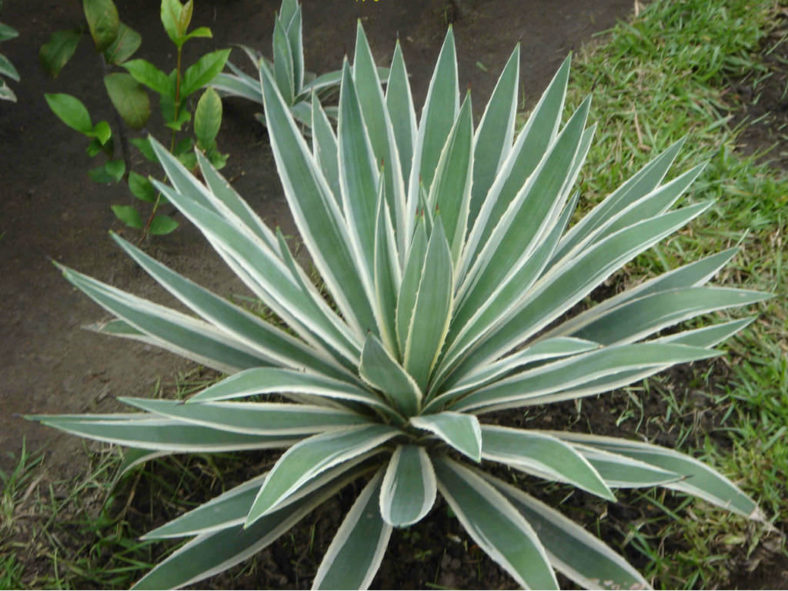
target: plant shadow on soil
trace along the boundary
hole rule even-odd
[[[136,267],[101,236],[108,226],[124,233],[113,219],[108,204],[130,199],[123,187],[97,186],[87,179],[88,162],[82,140],[55,120],[43,100],[43,92],[71,92],[85,101],[95,118],[109,118],[95,56],[85,42],[58,81],[47,80],[38,68],[36,54],[51,32],[72,26],[79,20],[78,8],[50,0],[7,5],[2,19],[20,30],[20,38],[2,48],[23,76],[16,90],[20,102],[0,109],[0,135],[7,154],[2,161],[5,198],[0,206],[2,298],[0,365],[5,413],[0,417],[0,451],[18,453],[24,436],[33,449],[50,440],[54,434],[14,417],[12,413],[104,411],[118,409],[114,396],[150,394],[159,379],[192,366],[166,353],[80,331],[77,327],[96,320],[102,313],[62,279],[47,258],[55,259],[124,289],[171,304]],[[523,44],[522,79],[533,102],[564,56],[592,34],[629,15],[631,1],[567,2],[558,12],[547,2],[531,2],[526,10],[518,0],[397,1],[364,4],[351,0],[305,1],[306,66],[317,71],[332,70],[352,47],[356,18],[362,18],[379,64],[387,64],[398,32],[420,105],[448,21],[455,21],[462,84],[473,84],[477,118],[501,68],[517,40]],[[698,389],[688,379],[698,373],[676,368],[662,380],[682,403],[680,413],[668,408],[668,398],[640,387],[582,401],[582,415],[573,403],[552,405],[548,412],[499,414],[493,420],[512,426],[575,429],[622,436],[646,435],[665,445],[702,446],[702,440],[683,441],[682,433],[707,434],[723,449],[730,441],[718,430],[726,409],[710,405],[714,384],[725,385],[728,365],[718,360],[708,366],[712,391]],[[395,530],[373,588],[512,588],[515,582],[469,540],[442,500],[424,521],[406,530]],[[252,560],[198,585],[214,588],[308,587],[324,552],[362,484],[353,484]],[[217,465],[225,472],[223,487],[217,478],[196,488],[186,482],[171,494],[181,503],[198,503],[273,464],[275,454],[245,454],[238,459],[180,459],[155,461],[140,480],[130,476],[120,483],[108,512],[121,512],[133,531],[145,531],[181,513],[181,506],[152,504],[159,481],[185,462],[190,474],[204,482]],[[270,224],[293,236],[296,230],[286,210],[264,130],[253,120],[254,105],[227,100],[219,148],[232,154],[225,174]],[[632,523],[645,536],[658,531],[666,513],[636,492],[621,491],[618,504],[607,504],[564,486],[548,486],[501,469],[500,477],[518,480],[528,491],[556,505],[617,548],[632,534]],[[194,24],[213,28],[216,48],[239,42],[267,50],[277,0],[198,1]],[[193,229],[186,224],[172,235],[146,244],[147,251],[200,283],[223,294],[245,293]],[[788,565],[784,555],[766,555],[758,562],[743,549],[721,545],[716,550],[730,553],[731,588],[785,588]],[[144,35],[141,55],[166,68],[170,49],[158,22],[156,1],[151,0],[132,10],[132,1],[118,2],[121,18]],[[77,438],[58,436],[47,460],[51,479],[66,478],[83,471]],[[771,89],[750,117],[781,112],[785,125],[785,61],[772,60]],[[752,152],[773,144],[775,135],[748,133],[741,138]],[[625,554],[639,568],[647,561],[631,544]],[[685,504],[682,496],[658,497],[670,510]],[[65,548],[83,547],[77,527],[72,539],[62,540]],[[3,455],[0,468],[9,469],[13,460]],[[734,91],[745,93],[750,86],[743,80]],[[162,545],[154,545],[154,557],[161,556]],[[101,551],[110,557],[114,548],[105,546]],[[80,586],[97,586],[86,578]],[[208,43],[193,49],[207,52]]]

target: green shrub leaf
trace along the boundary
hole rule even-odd
[[[217,135],[221,125],[222,115],[222,103],[217,92],[212,88],[207,88],[203,93],[198,102],[194,115],[194,132],[200,147],[206,149],[213,143]]]
[[[118,35],[120,23],[117,10],[112,0],[83,0],[83,8],[86,20],[97,51],[102,52],[106,49],[114,42]]]
[[[155,202],[156,196],[156,192],[153,186],[148,179],[135,172],[131,171],[129,174],[128,183],[131,193],[140,200],[151,203]]]
[[[181,89],[181,100],[183,100],[204,86],[210,84],[213,79],[223,68],[230,54],[230,49],[219,50],[205,54],[194,64],[188,68],[184,73]]]
[[[131,206],[117,205],[113,205],[111,208],[116,217],[127,226],[136,229],[141,230],[144,225],[143,221],[139,212],[135,207]]]
[[[125,172],[125,163],[121,160],[110,160],[100,167],[95,168],[89,171],[88,174],[94,182],[105,184],[117,183],[121,180]]]
[[[169,96],[174,95],[175,88],[169,76],[148,61],[143,59],[134,59],[136,60],[125,61],[122,65],[131,75],[136,81],[163,96]]]
[[[121,65],[133,55],[141,45],[141,35],[123,23],[120,23],[117,35],[113,42],[104,52],[104,57],[108,64]]]
[[[130,143],[136,147],[148,161],[156,162],[156,156],[149,142],[148,138],[130,138]]]
[[[6,41],[15,38],[19,35],[18,31],[12,27],[4,23],[0,23],[0,42]]]
[[[103,146],[109,141],[112,136],[112,132],[110,127],[107,121],[99,121],[94,127],[90,135],[96,139]]]
[[[199,27],[186,35],[185,41],[195,38],[212,38],[212,34],[211,30],[207,27]]]
[[[50,108],[66,125],[79,132],[89,136],[92,132],[93,128],[88,110],[80,100],[70,95],[59,93],[57,94],[45,94],[45,98]]]
[[[39,50],[39,59],[41,64],[50,76],[56,77],[71,58],[76,50],[82,35],[78,29],[53,32],[49,39]]]
[[[145,126],[151,114],[150,102],[147,94],[140,84],[129,74],[121,73],[115,73],[105,76],[104,83],[113,105],[127,125],[132,129],[139,129]]]
[[[151,222],[148,231],[152,235],[165,235],[170,233],[176,229],[179,225],[177,221],[173,220],[171,217],[164,215],[156,215]]]

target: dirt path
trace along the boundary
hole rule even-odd
[[[9,468],[25,437],[29,448],[37,449],[55,436],[53,432],[18,418],[17,413],[82,412],[115,408],[114,396],[151,395],[159,378],[167,380],[190,364],[164,352],[78,329],[105,316],[103,312],[64,281],[49,259],[64,263],[125,290],[167,302],[151,281],[114,247],[105,230],[122,231],[108,205],[130,201],[124,186],[100,186],[87,179],[86,170],[98,165],[85,155],[86,141],[59,122],[44,103],[44,92],[69,92],[85,102],[95,120],[111,118],[96,54],[84,39],[76,55],[57,80],[49,80],[38,67],[37,51],[51,32],[75,26],[80,21],[79,3],[44,0],[11,0],[6,2],[1,20],[17,28],[21,36],[1,48],[18,69],[23,81],[13,86],[20,102],[0,104],[0,179],[3,183],[0,204],[0,402],[0,470]],[[544,0],[368,0],[304,0],[306,67],[319,72],[338,67],[344,54],[353,50],[356,20],[362,19],[379,64],[388,65],[398,34],[413,81],[416,102],[420,106],[447,24],[453,21],[457,40],[461,85],[472,85],[477,117],[515,43],[522,47],[522,80],[528,101],[537,97],[566,53],[630,12],[632,0],[572,0],[558,4]],[[286,233],[295,233],[284,203],[265,133],[252,117],[255,110],[250,103],[228,102],[219,146],[231,155],[225,172],[237,188],[272,226],[281,225]],[[268,52],[277,0],[198,0],[194,26],[209,25],[215,39],[191,44],[199,52],[240,42]],[[244,292],[194,229],[185,225],[172,235],[145,245],[147,252],[222,295]],[[144,36],[140,55],[169,70],[174,62],[171,47],[158,21],[158,0],[117,2],[121,18]],[[81,444],[75,438],[59,436],[51,464],[68,472],[70,452]],[[238,51],[234,59],[241,64],[245,58]]]

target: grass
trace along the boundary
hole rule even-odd
[[[717,281],[773,292],[778,296],[760,306],[758,320],[728,344],[729,355],[716,363],[692,365],[682,379],[694,396],[675,391],[671,377],[659,376],[619,394],[617,425],[646,436],[669,431],[680,449],[693,452],[739,482],[781,529],[788,525],[788,363],[786,359],[786,277],[783,269],[788,183],[778,170],[736,152],[737,130],[731,129],[730,112],[744,107],[728,89],[730,80],[747,76],[755,87],[768,81],[768,73],[758,59],[758,49],[780,9],[775,1],[653,1],[632,23],[621,23],[574,59],[570,102],[577,104],[588,92],[595,94],[591,119],[601,124],[584,171],[582,186],[584,207],[589,207],[669,144],[688,135],[678,173],[703,160],[710,163],[687,199],[715,199],[715,206],[680,235],[626,267],[628,284],[738,243],[742,250]],[[46,482],[44,457],[23,451],[12,474],[2,474],[3,491],[0,500],[0,588],[38,587],[129,587],[162,553],[162,547],[136,541],[139,535],[163,519],[222,490],[242,462],[219,457],[184,460],[173,458],[151,462],[114,484],[123,461],[117,453],[90,446],[90,470],[71,481]],[[637,491],[621,497],[628,508],[637,507],[641,517],[633,522],[601,519],[596,528],[619,528],[619,543],[659,588],[729,587],[736,572],[785,549],[784,541],[760,526],[697,502],[663,492]],[[181,377],[167,396],[181,398],[207,384],[201,375]],[[646,398],[658,399],[658,412],[643,403]]]
[[[569,101],[576,104],[590,91],[595,95],[590,118],[601,125],[585,167],[582,188],[586,208],[598,201],[661,150],[686,135],[687,141],[675,170],[681,172],[698,163],[708,161],[706,170],[690,192],[689,201],[715,200],[713,208],[677,237],[637,259],[628,269],[627,284],[738,244],[740,252],[716,282],[772,292],[777,296],[758,307],[758,320],[727,344],[729,354],[718,368],[725,376],[721,379],[701,365],[691,368],[690,387],[709,393],[708,406],[719,413],[718,437],[690,430],[679,434],[678,442],[694,440],[696,453],[734,479],[759,502],[775,524],[785,530],[788,520],[788,361],[785,256],[784,239],[788,214],[788,183],[785,172],[769,167],[758,154],[743,156],[735,151],[739,129],[730,129],[731,112],[746,108],[728,88],[731,79],[748,78],[756,101],[770,74],[759,60],[758,49],[772,24],[779,23],[777,2],[687,0],[651,3],[633,23],[619,23],[603,40],[586,48],[574,62]],[[786,552],[784,540],[748,522],[696,503],[672,517],[663,514],[648,528],[641,523],[626,536],[647,559],[646,573],[662,588],[705,588],[729,585],[736,568],[754,556],[763,535],[772,551]],[[659,377],[647,383],[660,396],[668,398],[672,416],[647,418],[675,425],[677,415],[696,412],[672,393],[669,383]],[[773,52],[787,39],[770,39],[767,51]],[[651,503],[659,502],[656,493],[645,493]]]
[[[23,448],[10,475],[0,473],[3,487],[0,504],[0,589],[31,588],[128,588],[155,564],[155,557],[162,555],[163,545],[140,541],[139,537],[154,523],[173,517],[185,507],[196,505],[195,495],[213,495],[221,491],[225,475],[231,475],[241,462],[238,458],[227,462],[223,457],[166,458],[149,462],[124,478],[119,478],[126,461],[120,450],[101,444],[84,443],[84,454],[88,459],[88,468],[73,478],[51,481],[47,477],[47,463],[43,454],[31,455]],[[210,384],[216,377],[197,370],[177,377],[174,383],[159,385],[151,395],[184,398]]]

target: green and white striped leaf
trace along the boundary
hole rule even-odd
[[[396,328],[399,350],[404,354],[424,266],[427,249],[427,234],[423,215],[417,222],[412,240],[410,244],[397,300],[396,317]]]
[[[302,22],[302,9],[298,4],[292,16],[287,22],[286,31],[291,53],[293,60],[293,72],[295,95],[299,95],[303,86],[305,69],[304,64]]]
[[[553,143],[560,125],[569,73],[570,61],[568,57],[561,66],[534,109],[507,157],[501,165],[476,219],[469,237],[461,268],[461,275],[463,277],[486,243],[490,235],[530,175],[536,168],[549,146]]]
[[[429,209],[439,215],[448,239],[453,261],[457,263],[465,239],[470,202],[473,165],[473,126],[470,96],[468,95],[464,101],[440,157],[428,198]]]
[[[294,64],[293,57],[284,23],[279,19],[275,20],[273,35],[273,56],[274,74],[278,88],[286,104],[290,105],[294,104],[295,92],[295,85]]]
[[[134,414],[71,415],[32,415],[25,417],[69,433],[96,440],[140,449],[173,452],[204,453],[279,448],[287,448],[302,438],[292,435],[252,435],[241,433],[235,433],[203,426],[188,424],[178,420],[158,417],[144,413]]]
[[[601,436],[556,431],[553,435],[565,441],[599,449],[637,459],[658,468],[684,476],[682,480],[662,485],[667,488],[699,497],[710,503],[752,519],[763,521],[765,517],[755,502],[727,478],[705,464],[691,457],[673,450],[651,444]]]
[[[353,340],[347,327],[317,294],[314,288],[304,290],[304,283],[282,259],[281,245],[274,250],[244,227],[224,218],[221,211],[211,211],[214,207],[203,194],[202,198],[207,204],[206,208],[195,202],[194,195],[206,192],[203,186],[197,183],[201,190],[184,192],[181,188],[189,183],[177,184],[178,176],[172,171],[182,168],[181,164],[159,144],[154,140],[150,140],[153,148],[171,180],[176,186],[176,191],[154,179],[153,184],[163,194],[189,219],[201,230],[222,257],[257,296],[274,311],[287,320],[302,338],[318,346],[322,343],[328,343],[331,349],[341,352],[345,358],[353,361],[360,348]],[[181,173],[190,178],[191,183],[197,182],[184,168]]]
[[[199,149],[195,151],[200,171],[212,197],[211,202],[217,209],[229,217],[236,219],[263,240],[275,252],[278,246],[274,234],[252,209],[232,187],[228,181],[219,173],[207,157]],[[219,206],[219,202],[223,207]]]
[[[206,184],[201,182],[173,155],[153,137],[149,137],[148,141],[151,148],[165,172],[170,182],[176,191],[192,201],[224,218],[230,225],[260,240],[269,248],[276,252],[278,248],[273,233],[249,206],[240,197],[203,154],[198,150],[194,150]]]
[[[342,74],[341,70],[330,71],[317,77],[309,82],[305,83],[302,89],[302,95],[307,95],[315,92],[319,97],[322,93],[329,92],[339,85],[341,80]]]
[[[264,473],[243,483],[144,535],[142,539],[148,540],[174,538],[208,534],[243,524],[255,498],[267,474]],[[373,454],[366,454],[325,472],[305,486],[296,494],[292,495],[282,507],[295,503],[312,494],[319,489],[329,487],[335,490],[356,479],[365,471],[369,471],[370,467],[362,463]]]
[[[205,579],[245,560],[269,545],[285,533],[316,507],[334,495],[347,484],[348,479],[341,478],[284,507],[263,517],[248,527],[243,524],[233,526],[199,536],[177,550],[136,583],[133,589],[167,589],[183,587]]]
[[[381,469],[364,488],[343,521],[324,556],[313,581],[313,589],[368,589],[381,563],[392,529],[381,517],[378,505],[383,470]]]
[[[728,308],[749,305],[770,298],[770,294],[752,291],[727,288],[692,287],[664,291],[652,294],[628,302],[607,312],[572,334],[580,338],[589,339],[604,344],[631,342],[647,337],[662,329],[697,316]]]
[[[376,221],[376,209],[377,201],[371,197],[378,194],[379,176],[375,158],[362,114],[348,62],[343,63],[343,77],[340,91],[338,128],[339,176],[343,210],[354,249],[354,253],[361,271],[364,283],[371,295],[372,285],[372,270]]]
[[[496,478],[485,474],[484,478],[502,494],[531,525],[547,553],[551,564],[563,574],[579,585],[588,589],[649,589],[650,585],[626,560],[598,539],[552,508],[512,486]]]
[[[491,426],[484,425],[481,434],[483,459],[503,463],[522,471],[545,479],[569,483],[609,501],[616,501],[615,496],[592,464],[570,446],[552,436],[534,431]]]
[[[580,387],[589,382],[622,372],[639,370],[651,367],[665,367],[675,364],[701,360],[717,356],[719,352],[702,348],[670,343],[637,343],[607,347],[541,366],[495,383],[475,391],[451,406],[452,410],[461,411],[488,412],[493,409],[508,408],[530,404],[543,404],[549,401],[548,395],[570,389],[578,398]]]
[[[521,406],[528,406],[563,401],[605,392],[631,384],[656,374],[670,367],[673,363],[661,365],[652,365],[644,368],[622,371],[588,381],[579,386],[571,387],[553,394],[539,396],[532,400],[526,401]],[[707,349],[730,337],[752,321],[751,318],[694,330],[684,331],[650,341],[652,344],[667,343]]]
[[[562,241],[556,254],[556,259],[560,259],[617,213],[653,190],[662,180],[675,159],[684,142],[684,138],[673,144],[647,164],[627,181],[617,189],[574,226]]]
[[[443,44],[430,83],[419,123],[417,137],[413,152],[413,157],[408,186],[408,207],[405,220],[411,224],[414,220],[419,198],[419,187],[422,183],[429,193],[440,156],[459,110],[459,95],[456,52],[452,28],[450,26]],[[410,228],[406,228],[406,233],[410,235]]]
[[[390,354],[375,336],[369,335],[366,340],[362,353],[359,374],[365,381],[378,390],[405,416],[411,416],[418,413],[422,397],[422,393],[414,380]]]
[[[548,336],[567,335],[578,331],[608,311],[637,298],[669,290],[700,286],[706,283],[734,256],[738,249],[732,248],[688,264],[644,282],[598,304],[566,321],[547,333]]]
[[[239,433],[258,435],[306,435],[371,423],[370,419],[349,411],[305,404],[282,403],[242,402],[221,402],[185,404],[181,401],[134,398],[119,398],[120,401],[149,412],[188,423]]]
[[[387,85],[385,101],[393,129],[403,179],[410,179],[414,149],[417,133],[416,113],[413,103],[409,81],[399,40],[397,40],[395,47]],[[405,229],[401,229],[402,239],[407,238]],[[407,243],[401,243],[400,248],[402,250]]]
[[[684,477],[679,474],[667,471],[641,461],[625,456],[577,444],[572,444],[573,448],[591,463],[608,486],[612,488],[628,488],[651,487],[677,481]]]
[[[564,265],[553,267],[544,275],[523,298],[520,303],[477,347],[465,360],[457,370],[463,373],[493,359],[522,342],[555,319],[588,294],[622,265],[687,223],[709,207],[711,203],[702,203],[683,208],[634,225],[618,232],[598,243]]]
[[[506,317],[543,273],[552,253],[571,217],[579,194],[575,193],[571,201],[564,209],[547,235],[516,271],[501,285],[495,290],[481,308],[473,310],[466,306],[462,311],[458,311],[454,314],[447,338],[448,344],[432,385],[432,389],[457,382],[461,375],[449,375],[452,367],[473,345],[478,338],[496,326],[499,319]]]
[[[328,376],[348,378],[348,374],[328,358],[322,356],[281,330],[261,320],[255,316],[217,296],[191,281],[174,272],[119,236],[112,234],[113,239],[160,284],[187,306],[202,316],[206,320],[239,340],[268,359],[296,369],[308,368]]]
[[[142,537],[143,540],[154,540],[205,535],[243,524],[254,499],[267,474],[265,473],[249,480],[233,488],[190,511],[149,532]]]
[[[445,498],[463,526],[475,542],[500,565],[513,576],[517,583],[527,589],[558,589],[558,584],[544,548],[533,528],[504,496],[475,472],[448,458],[440,458],[434,462],[439,491]]]
[[[261,104],[263,101],[259,81],[239,71],[235,75],[224,72],[217,74],[211,81],[210,86],[216,89],[223,96],[233,96],[240,97]],[[231,68],[235,68],[229,60],[226,65]]]
[[[388,408],[381,397],[353,383],[334,379],[319,374],[311,374],[279,368],[253,368],[235,374],[191,397],[186,403],[222,401],[266,394],[301,394],[322,397],[335,400],[355,402],[380,409],[384,411]]]
[[[337,360],[353,363],[357,359],[358,349],[346,326],[327,305],[324,300],[308,289],[295,269],[262,242],[232,226],[219,216],[192,202],[187,198],[154,179],[153,185],[185,214],[209,239],[222,257],[244,281],[249,288],[271,309],[286,320],[299,336],[317,348],[341,353]]]
[[[407,444],[398,446],[388,464],[382,484],[380,496],[380,512],[385,522],[396,527],[403,527],[420,521],[430,510],[434,504],[437,491],[437,483],[433,467],[425,447]]]
[[[170,351],[186,357],[204,360],[206,364],[221,371],[232,372],[252,367],[268,365],[270,361],[267,357],[252,350],[229,335],[209,324],[176,311],[129,294],[70,269],[58,265],[66,279],[101,306],[136,329],[154,338]]]
[[[494,363],[489,364],[479,371],[462,379],[441,395],[440,399],[447,400],[468,392],[473,389],[486,385],[511,372],[533,363],[583,353],[598,348],[599,344],[592,341],[571,337],[555,337],[539,341]]]
[[[376,331],[375,320],[366,289],[359,273],[363,272],[353,254],[351,241],[342,214],[318,165],[308,150],[305,142],[274,84],[266,67],[261,67],[266,120],[278,171],[284,187],[287,200],[301,236],[311,255],[316,266],[343,315],[359,335],[365,335],[367,331]]]
[[[691,330],[684,331],[656,339],[652,342],[674,343],[697,347],[704,347],[708,348],[713,347],[732,336],[747,326],[757,318],[754,316]]]
[[[319,165],[327,181],[332,194],[337,204],[341,207],[341,194],[339,178],[338,149],[336,137],[327,116],[318,99],[314,93],[312,99],[311,121],[312,133],[313,155],[315,160]]]
[[[372,53],[362,26],[360,20],[357,27],[356,42],[353,69],[353,77],[358,98],[371,145],[376,161],[382,165],[381,175],[384,181],[386,202],[393,226],[397,229],[397,235],[404,239],[406,198],[402,167],[397,149],[397,139],[386,104]],[[397,246],[404,247],[406,242],[402,242]]]
[[[427,250],[404,346],[403,365],[419,386],[422,391],[426,390],[431,371],[437,360],[447,333],[453,305],[453,274],[451,252],[440,218],[436,218],[435,224],[427,246]]]
[[[397,296],[402,281],[399,256],[397,249],[397,242],[385,198],[385,186],[381,181],[377,203],[377,213],[373,262],[374,268],[374,277],[375,311],[382,340],[393,354],[399,356],[399,348],[396,331],[396,320]]]
[[[593,239],[589,242],[597,242],[607,236],[623,228],[665,212],[676,203],[679,198],[686,190],[700,175],[706,167],[705,162],[689,170],[655,189],[642,198],[629,205],[598,228],[593,233]]]
[[[519,78],[520,47],[518,43],[510,57],[499,78],[476,131],[474,141],[472,196],[469,211],[468,224],[471,228],[478,215],[484,200],[495,179],[500,166],[508,155],[512,147],[517,107],[517,87]]]
[[[590,106],[590,100],[586,99],[577,110],[537,167],[516,195],[492,232],[487,242],[458,292],[459,310],[466,306],[474,309],[483,304],[495,290],[523,264],[549,229],[555,224],[574,182],[569,174],[583,142],[583,133]]]
[[[278,20],[281,20],[284,27],[286,28],[290,26],[292,20],[296,15],[300,8],[298,0],[282,0],[279,11]]]
[[[475,415],[446,411],[438,413],[410,417],[410,424],[417,428],[433,433],[449,445],[476,462],[480,462],[482,455],[482,430]]]
[[[288,449],[273,467],[260,490],[248,515],[246,523],[247,527],[263,516],[275,510],[291,495],[316,476],[331,468],[376,448],[400,433],[397,429],[381,424],[339,430],[313,436]]]

